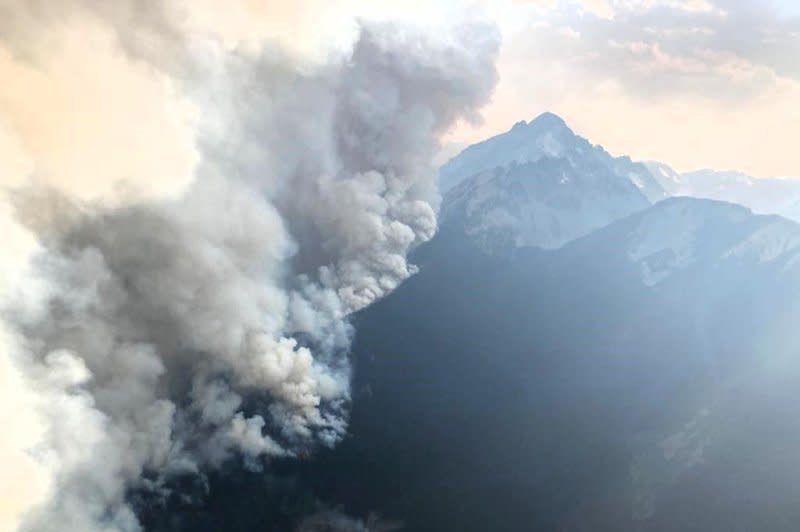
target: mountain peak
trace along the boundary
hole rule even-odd
[[[529,126],[538,125],[549,127],[559,127],[569,129],[565,121],[559,116],[551,112],[544,112],[535,118],[528,124]]]
[[[510,130],[468,147],[441,167],[439,184],[441,192],[446,193],[464,180],[494,169],[535,162],[543,158],[564,159],[574,166],[602,166],[608,168],[621,179],[629,181],[642,191],[649,201],[661,200],[666,194],[663,188],[645,166],[634,162],[628,157],[613,157],[599,146],[595,146],[572,131],[561,117],[551,112],[544,112],[529,122],[519,121]]]
[[[525,136],[534,136],[549,132],[564,137],[575,136],[564,120],[556,114],[549,112],[544,112],[528,122],[524,120],[516,122],[508,132],[514,135],[519,134]]]

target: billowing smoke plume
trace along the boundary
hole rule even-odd
[[[294,260],[294,270],[314,276],[323,286],[336,292],[345,313],[361,308],[390,290],[411,273],[404,257],[411,246],[432,236],[436,226],[437,191],[431,161],[438,150],[437,138],[459,118],[476,119],[476,104],[483,102],[494,86],[493,60],[497,44],[492,30],[484,26],[462,27],[451,42],[443,45],[426,36],[385,25],[363,27],[350,57],[341,65],[309,75],[300,73],[282,57],[267,53],[254,58],[237,54],[225,59],[224,87],[217,87],[211,97],[229,103],[220,116],[211,112],[202,140],[208,166],[203,169],[213,175],[236,176],[270,196],[296,238],[302,243]]]
[[[345,434],[349,396],[349,315],[388,293],[415,270],[406,260],[407,251],[434,234],[437,198],[431,161],[441,135],[460,119],[473,120],[495,84],[496,32],[474,24],[437,37],[392,25],[363,25],[350,54],[320,66],[300,65],[278,50],[227,51],[207,41],[192,48],[176,82],[200,110],[196,135],[201,159],[191,185],[177,198],[155,200],[133,195],[112,202],[79,200],[55,188],[17,188],[8,193],[14,219],[7,230],[26,235],[32,249],[22,277],[5,294],[3,306],[3,364],[12,364],[25,391],[23,414],[35,425],[25,454],[46,479],[39,505],[25,513],[22,530],[133,531],[140,527],[125,498],[129,488],[156,489],[169,475],[201,472],[239,454],[250,460],[304,453],[319,445],[332,446]]]

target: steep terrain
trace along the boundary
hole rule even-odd
[[[354,374],[351,418],[347,436],[338,447],[267,463],[230,461],[220,473],[165,487],[163,499],[147,491],[130,496],[149,531],[375,532],[393,530],[398,521],[410,532],[625,531],[796,531],[800,522],[800,459],[800,420],[795,411],[800,391],[800,226],[784,217],[757,214],[742,205],[681,195],[737,199],[760,212],[774,212],[791,203],[792,182],[763,183],[739,174],[709,173],[679,174],[666,165],[613,157],[573,133],[556,115],[546,114],[529,123],[520,122],[510,132],[469,147],[442,168],[442,185],[449,188],[442,203],[439,233],[412,256],[420,271],[389,296],[355,315]],[[255,398],[245,407],[256,414],[266,407]]]
[[[390,296],[357,315],[353,407],[349,434],[340,447],[303,460],[271,463],[268,475],[243,471],[212,480],[199,508],[214,507],[212,525],[194,503],[173,501],[167,513],[151,512],[152,530],[280,530],[321,505],[363,518],[375,510],[415,531],[440,531],[795,530],[800,519],[797,459],[800,429],[794,409],[800,386],[800,336],[795,333],[800,314],[800,226],[780,218],[755,215],[740,206],[705,200],[678,198],[667,200],[557,249],[521,248],[509,254],[489,255],[461,232],[444,229],[415,256],[421,270]]]
[[[469,177],[499,167],[536,162],[545,157],[556,159],[566,159],[574,164],[587,164],[591,166],[604,166],[610,171],[631,182],[652,202],[665,198],[667,194],[645,164],[633,162],[629,157],[613,157],[600,146],[592,145],[588,140],[575,134],[560,117],[551,113],[544,113],[529,122],[520,121],[507,132],[470,146],[445,164],[440,171],[440,190],[445,193]]]
[[[653,201],[661,200],[667,195],[646,167],[625,157],[614,158],[602,149],[575,135],[559,117],[547,113],[528,123],[520,122],[506,133],[469,147],[442,168],[440,184],[447,190],[442,203],[440,225],[460,231],[488,252],[506,251],[521,247],[532,246],[548,249],[559,247],[572,240],[648,206]]]

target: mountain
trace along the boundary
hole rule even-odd
[[[680,191],[684,185],[683,176],[666,164],[655,161],[648,161],[643,163],[669,196],[681,195]]]
[[[800,334],[800,226],[778,217],[757,215],[743,207],[710,200],[673,197],[551,251],[527,246],[506,254],[488,254],[463,232],[445,228],[415,254],[420,271],[386,298],[355,315],[353,409],[347,438],[339,447],[304,459],[272,462],[268,474],[248,472],[246,467],[209,479],[194,498],[173,498],[166,507],[149,507],[148,530],[288,530],[295,517],[315,508],[338,508],[345,514],[362,517],[377,511],[412,532],[620,531],[796,530],[800,520],[797,454],[800,432],[795,413],[800,387]]]
[[[800,496],[794,447],[800,443],[800,429],[791,410],[800,386],[798,322],[800,318],[800,226],[777,217],[759,216],[742,207],[713,201],[679,198],[665,201],[553,251],[525,248],[509,257],[487,256],[459,235],[441,234],[418,254],[421,271],[391,296],[358,316],[356,397],[351,428],[353,436],[328,462],[316,465],[336,478],[347,478],[350,489],[329,488],[351,512],[377,508],[416,531],[623,530],[796,530],[800,512],[791,502]]]
[[[688,269],[703,268],[719,272],[731,265],[765,270],[770,264],[776,268],[775,275],[781,277],[800,271],[800,228],[796,223],[778,216],[756,216],[747,208],[734,204],[685,197],[665,200],[648,210],[598,232],[589,240],[575,244],[579,250],[590,241],[600,254],[624,256],[637,267],[644,285],[654,286]]]
[[[648,161],[647,166],[665,190],[672,196],[688,196],[726,201],[743,205],[760,214],[777,214],[800,222],[800,180],[788,178],[756,178],[737,171],[720,171],[707,169],[680,174],[676,172],[666,164]]]
[[[613,158],[602,149],[575,135],[561,119],[551,114],[544,114],[529,123],[519,122],[507,133],[469,147],[441,168],[442,183],[450,183],[453,187],[444,195],[439,223],[448,229],[455,226],[486,251],[493,252],[527,246],[536,246],[547,249],[555,248],[620,218],[647,207],[651,200],[661,199],[666,195],[646,167],[625,157]]]
[[[491,252],[527,246],[538,246],[546,249],[559,247],[565,243],[636,211],[646,208],[650,203],[632,183],[593,161],[575,161],[545,157],[535,162],[521,163],[485,171],[462,182],[444,197],[439,223],[446,229],[455,226],[485,250]]]
[[[584,138],[576,135],[559,116],[551,113],[544,113],[530,122],[520,121],[507,132],[470,146],[440,168],[440,190],[445,193],[469,177],[500,167],[505,167],[515,163],[519,165],[536,162],[543,158],[565,159],[572,163],[580,165],[602,166],[624,179],[629,180],[652,202],[665,198],[666,193],[645,165],[631,161],[628,157],[613,157],[601,147],[592,145]]]
[[[336,448],[264,464],[232,461],[200,480],[194,476],[130,496],[146,530],[153,532],[329,530],[343,532],[394,530],[397,522],[408,532],[629,531],[796,531],[800,525],[797,404],[800,399],[800,225],[779,216],[757,214],[747,207],[717,200],[676,196],[685,190],[721,192],[699,175],[682,175],[659,163],[643,165],[609,155],[573,134],[559,118],[548,114],[467,149],[442,168],[442,179],[451,185],[442,202],[439,232],[411,256],[419,271],[389,295],[351,317],[354,324],[352,410],[347,436]],[[728,175],[722,189],[759,185]],[[268,407],[256,398],[245,405],[254,414]]]

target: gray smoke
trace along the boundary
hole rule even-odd
[[[230,107],[208,115],[202,138],[207,163],[204,172],[243,179],[270,197],[301,245],[293,262],[295,270],[313,276],[324,288],[334,290],[348,312],[359,309],[391,290],[412,272],[404,257],[410,247],[431,237],[436,227],[438,195],[431,162],[438,150],[438,137],[459,119],[477,120],[476,109],[487,99],[497,80],[493,64],[497,48],[497,34],[488,26],[459,27],[448,44],[392,25],[364,26],[350,56],[339,65],[306,75],[278,54],[262,54],[256,57],[235,54],[225,59],[224,87],[215,87],[209,98],[228,102]],[[270,87],[263,91],[251,91],[251,87]]]
[[[129,200],[119,204],[79,202],[55,190],[21,190],[12,194],[18,220],[36,235],[41,247],[31,261],[29,279],[3,307],[5,326],[14,340],[13,356],[39,398],[37,413],[47,431],[34,455],[52,474],[50,496],[27,518],[24,530],[135,531],[140,527],[124,496],[129,488],[155,488],[172,474],[203,471],[239,454],[255,461],[335,444],[346,432],[350,372],[347,355],[351,331],[347,316],[388,293],[415,271],[406,260],[409,249],[433,236],[438,200],[431,160],[438,150],[438,138],[459,119],[476,120],[496,81],[497,34],[492,28],[475,24],[435,38],[406,27],[364,24],[350,54],[322,66],[301,65],[271,47],[257,53],[229,52],[206,42],[179,82],[203,111],[197,135],[203,158],[193,183],[178,200]]]
[[[402,524],[384,519],[379,515],[375,514],[370,514],[365,521],[353,518],[335,510],[324,510],[311,515],[303,519],[296,528],[294,532],[392,532],[400,530],[403,528]]]

